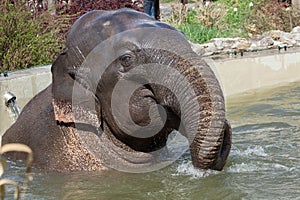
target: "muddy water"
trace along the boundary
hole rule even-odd
[[[226,199],[230,200],[237,199],[300,199],[300,82],[287,86],[274,88],[269,90],[254,91],[249,94],[238,96],[227,101],[228,118],[231,122],[233,127],[233,146],[225,169],[221,172],[209,171],[205,172],[197,170],[192,167],[188,153],[182,158],[170,166],[159,171],[142,174],[130,174],[113,171],[105,174],[87,173],[65,175],[52,173],[35,172],[33,181],[29,183],[27,187],[23,187],[22,197],[29,199],[160,199]],[[23,181],[25,177],[24,170],[20,163],[9,163],[9,169],[5,172],[5,177],[18,181]],[[12,198],[12,188],[8,188],[7,196]]]

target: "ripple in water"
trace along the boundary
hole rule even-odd
[[[255,145],[254,146],[248,147],[247,148],[245,151],[242,151],[238,149],[234,149],[234,146],[230,153],[232,155],[245,156],[249,156],[253,155],[260,156],[264,157],[267,156],[267,155],[264,150],[263,147]]]

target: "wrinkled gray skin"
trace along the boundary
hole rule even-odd
[[[146,15],[129,9],[123,9],[118,11],[93,11],[86,14],[73,25],[67,37],[66,50],[58,56],[52,67],[53,83],[37,95],[26,105],[17,121],[3,136],[3,144],[10,143],[23,143],[31,147],[34,153],[34,166],[41,169],[60,171],[96,171],[107,170],[109,166],[104,166],[112,160],[119,162],[126,167],[136,168],[150,166],[153,158],[151,152],[158,150],[165,146],[169,134],[173,129],[178,129],[180,123],[192,119],[192,123],[198,130],[196,134],[189,133],[184,127],[179,131],[189,139],[191,156],[193,164],[196,168],[221,170],[225,164],[231,145],[231,128],[225,118],[225,111],[223,94],[214,74],[204,61],[192,51],[187,41],[181,32],[177,32],[181,40],[168,40],[169,47],[181,49],[181,53],[188,56],[189,60],[163,50],[154,50],[150,48],[145,48],[141,34],[130,38],[125,38],[126,44],[122,46],[128,49],[127,53],[112,62],[102,75],[97,83],[91,76],[97,76],[97,65],[91,67],[87,70],[80,67],[85,57],[100,43],[111,36],[124,31],[136,28],[151,27],[159,29],[165,28],[176,31],[173,27],[154,20]],[[151,105],[159,104],[166,109],[167,117],[166,123],[159,133],[147,138],[141,138],[128,135],[118,126],[111,113],[111,97],[113,89],[118,80],[125,75],[132,68],[144,63],[156,63],[170,66],[180,72],[191,84],[193,90],[197,96],[196,101],[200,108],[196,112],[200,118],[194,119],[190,116],[182,116],[179,106],[180,102],[168,89],[160,85],[148,84],[136,90],[131,98],[129,108],[132,119],[137,125],[145,126],[151,121],[149,117],[149,109]],[[72,105],[74,83],[78,85],[77,96],[82,103],[81,105]],[[94,97],[95,109],[84,103],[84,98],[89,95]],[[17,159],[24,158],[22,153],[11,153],[9,157]],[[74,110],[79,113],[76,120],[80,122],[75,124]],[[154,42],[161,43],[160,38],[154,38]],[[162,121],[159,115],[153,122]],[[167,81],[173,81],[176,86],[176,81],[169,77]],[[192,113],[196,113],[194,108],[190,108]],[[188,98],[185,103],[189,104],[190,100]],[[99,134],[100,128],[104,133]],[[119,104],[123,103],[121,99]]]

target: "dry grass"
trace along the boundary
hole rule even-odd
[[[248,0],[240,1],[218,0],[205,5],[200,1],[195,2],[189,9],[179,3],[172,4],[172,12],[167,22],[184,32],[192,42],[201,43],[206,42],[213,38],[219,37],[223,38],[228,37],[243,37],[247,38],[272,30],[279,30],[289,32],[296,26],[300,26],[300,10],[287,4],[280,3],[275,0],[260,0],[256,1]]]

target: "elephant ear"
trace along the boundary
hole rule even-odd
[[[51,69],[52,75],[52,93],[53,97],[52,102],[53,103],[55,120],[60,122],[69,123],[74,122],[74,116],[72,110],[72,92],[75,81],[73,76],[72,78],[72,74],[74,74],[74,68],[72,71],[72,66],[68,57],[67,49],[60,54],[54,62]]]
[[[89,88],[88,83],[84,80],[89,76],[87,76],[89,69],[81,66],[85,58],[83,54],[77,53],[80,52],[77,46],[76,48],[67,49],[57,57],[53,64],[51,69],[52,73],[52,97],[53,95],[52,104],[53,104],[55,120],[61,123],[80,123],[89,124],[99,128],[100,122],[98,113],[100,112],[100,105],[96,99],[94,94]]]

